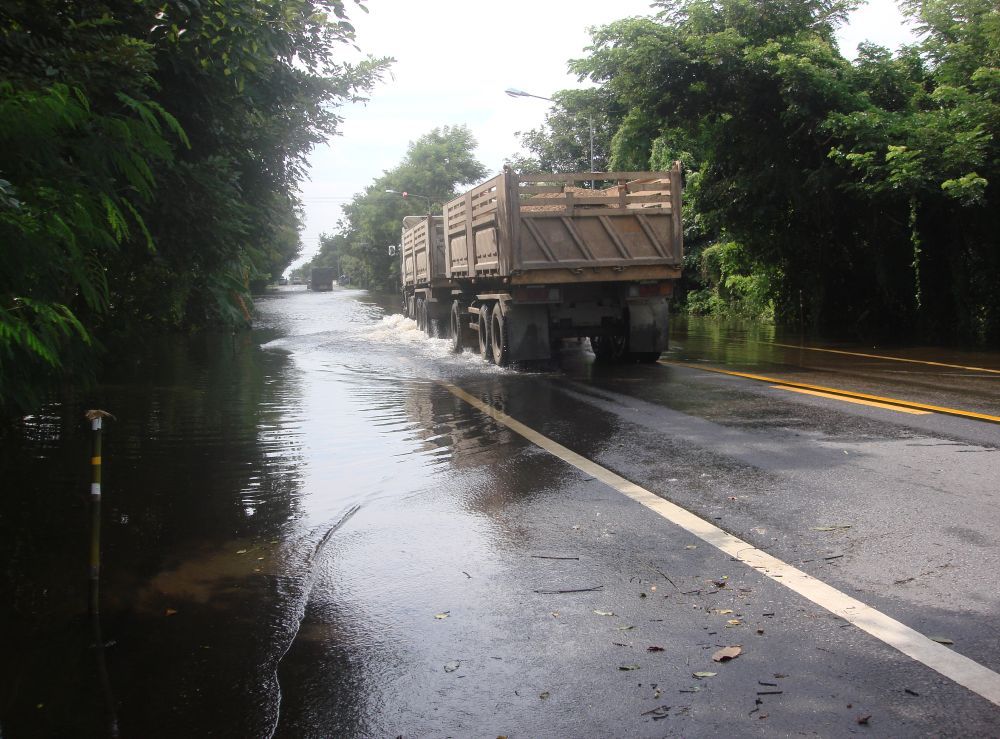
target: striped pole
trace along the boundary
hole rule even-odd
[[[90,587],[89,610],[92,615],[99,615],[99,583],[101,558],[100,553],[102,457],[102,420],[112,414],[99,410],[89,410],[85,415],[91,424],[92,436],[91,470],[92,470],[90,491],[91,511],[91,532],[89,562]]]
[[[90,410],[84,415],[91,424],[92,436],[90,501],[91,515],[91,533],[89,559],[89,575],[90,579],[89,608],[94,646],[100,682],[108,713],[108,735],[115,739],[120,736],[115,701],[111,688],[110,679],[107,668],[99,611],[99,591],[101,556],[100,540],[101,518],[102,448],[102,423],[104,418],[114,418],[111,414],[101,410]]]

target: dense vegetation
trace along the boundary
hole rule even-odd
[[[393,248],[399,245],[401,223],[404,216],[440,212],[444,203],[455,196],[457,187],[477,182],[485,176],[486,170],[473,156],[475,141],[465,126],[445,127],[431,131],[410,144],[402,162],[376,179],[346,205],[336,233],[322,236],[319,253],[298,271],[306,277],[312,267],[334,267],[338,274],[346,274],[352,284],[384,291],[398,290],[400,286],[399,259]]]
[[[848,0],[682,0],[661,3],[656,19],[626,19],[595,30],[588,57],[571,62],[573,71],[599,85],[595,90],[559,93],[546,126],[523,137],[536,165],[587,169],[589,158],[585,135],[588,117],[595,121],[597,161],[613,169],[659,169],[680,157],[688,169],[686,233],[689,310],[766,317],[853,336],[1000,345],[1000,75],[1000,10],[993,0],[909,0],[904,6],[920,33],[920,42],[897,53],[866,44],[852,63],[839,53],[833,34],[853,4]]]
[[[337,131],[336,106],[364,94],[388,63],[371,59],[354,65],[338,62],[335,52],[354,39],[343,0],[8,0],[0,8],[0,243],[4,267],[0,274],[0,410],[34,406],[47,386],[72,373],[75,379],[92,375],[102,354],[120,342],[133,342],[150,331],[247,320],[250,283],[278,275],[298,253],[300,209],[295,190],[311,147]]]

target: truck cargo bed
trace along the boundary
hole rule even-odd
[[[679,164],[670,171],[555,174],[517,174],[508,170],[444,205],[444,244],[446,272],[450,279],[504,277],[512,284],[677,278],[682,260],[682,235],[680,219],[681,175]],[[577,186],[594,181],[611,185],[599,190]]]

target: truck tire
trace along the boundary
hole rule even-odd
[[[479,352],[483,359],[487,361],[493,361],[492,349],[490,335],[490,325],[491,313],[489,305],[483,304],[480,309],[479,318]]]
[[[627,355],[627,336],[621,335],[615,335],[611,336],[594,336],[589,339],[596,360],[603,363],[608,363],[621,361]]]
[[[428,307],[426,299],[419,301],[418,314],[418,323],[420,327],[427,336],[433,336],[433,330],[428,317]]]
[[[466,348],[477,349],[475,331],[469,325],[470,318],[460,301],[456,300],[452,303],[450,320],[452,348],[454,353],[460,353]]]
[[[452,336],[452,351],[457,354],[462,352],[465,346],[464,340],[464,332],[462,331],[461,308],[459,301],[456,300],[452,302],[450,320]]]
[[[510,355],[508,337],[508,329],[507,318],[501,310],[498,304],[492,311],[490,323],[490,341],[493,360],[497,365],[505,367],[510,364]]]
[[[426,315],[423,310],[424,306],[424,301],[419,297],[415,299],[414,308],[414,315],[413,317],[417,324],[417,328],[421,331],[425,331],[425,322],[424,322]]]

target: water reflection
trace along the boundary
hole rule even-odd
[[[664,366],[600,367],[585,345],[568,344],[558,369],[531,374],[501,370],[470,353],[455,356],[446,340],[427,339],[384,298],[346,290],[317,293],[291,289],[261,300],[259,325],[252,334],[207,336],[154,343],[113,370],[96,394],[54,404],[23,420],[0,451],[7,489],[0,500],[0,586],[8,597],[0,612],[4,663],[0,670],[0,735],[101,735],[105,730],[86,621],[87,429],[79,420],[85,407],[105,407],[118,417],[106,426],[103,613],[109,675],[117,693],[123,736],[207,735],[267,736],[276,725],[280,735],[388,734],[394,727],[433,727],[420,705],[448,706],[421,677],[440,670],[449,646],[434,632],[409,627],[448,609],[457,617],[464,601],[490,599],[490,581],[509,568],[510,555],[533,548],[532,533],[518,524],[544,498],[578,488],[585,480],[448,392],[440,382],[451,382],[591,457],[629,457],[617,418],[566,394],[566,379],[580,379],[573,393],[598,393],[606,388],[677,408],[716,401],[710,392],[683,397],[666,381],[674,370]],[[771,327],[726,327],[691,321],[675,323],[673,358],[801,372]],[[402,705],[416,714],[409,724],[398,717]],[[358,514],[331,536],[346,514],[360,507]]]

